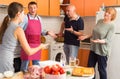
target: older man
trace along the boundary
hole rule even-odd
[[[78,36],[82,35],[83,34],[82,31],[84,28],[84,22],[82,18],[76,13],[76,7],[74,5],[70,5],[66,7],[66,15],[64,19],[64,21],[61,26],[61,28],[59,33],[60,37],[63,33],[64,31],[64,51],[66,56],[67,64],[69,63],[69,57],[77,57],[78,51],[80,45],[80,41],[78,40]]]

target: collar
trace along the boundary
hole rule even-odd
[[[73,20],[77,21],[80,17],[79,14],[76,18],[72,19],[70,19],[70,21]]]
[[[32,16],[32,15],[28,13],[28,16],[32,19],[38,19],[38,15],[37,14],[34,16]]]

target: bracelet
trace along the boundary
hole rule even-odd
[[[48,31],[47,30],[46,35],[48,35]]]

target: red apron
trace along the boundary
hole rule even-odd
[[[34,20],[29,18],[29,14],[28,17],[28,25],[25,31],[26,38],[31,48],[33,48],[39,46],[41,43],[40,37],[41,35],[41,24],[39,18],[37,19],[39,20]],[[23,49],[21,49],[21,59],[24,60],[40,60],[40,58],[41,50],[30,56],[27,55]]]

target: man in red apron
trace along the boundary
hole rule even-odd
[[[36,47],[41,44],[40,35],[41,37],[42,29],[41,18],[36,14],[37,8],[37,3],[35,2],[31,2],[28,4],[28,8],[29,12],[26,16],[24,22],[25,23],[23,27],[24,31],[25,29],[25,34],[28,42],[31,47]],[[21,61],[22,59],[21,70],[25,72],[26,72],[28,68],[29,60],[32,60],[32,64],[35,65],[39,65],[41,51],[36,52],[34,55],[28,56],[22,48],[21,53]],[[43,33],[46,33],[54,37],[56,37],[55,34],[48,32],[43,31],[45,32]]]

